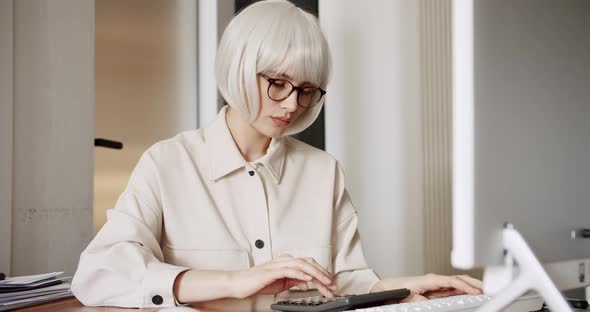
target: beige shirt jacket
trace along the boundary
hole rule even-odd
[[[266,155],[253,163],[246,162],[234,142],[225,121],[226,105],[209,127],[181,133],[173,138],[156,143],[142,155],[115,207],[107,212],[108,220],[82,254],[71,288],[76,297],[84,304],[94,306],[159,307],[176,305],[172,286],[177,275],[186,269],[219,270],[241,270],[267,262],[284,254],[296,257],[311,257],[333,274],[341,294],[368,293],[379,279],[366,264],[357,227],[357,215],[345,187],[343,172],[337,161],[327,153],[290,137],[272,140]]]

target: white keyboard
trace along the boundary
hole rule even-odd
[[[436,312],[459,311],[463,312],[474,311],[480,306],[489,301],[492,298],[484,295],[458,295],[444,298],[415,302],[402,303],[369,308],[365,309],[358,309],[354,311],[371,312],[419,312],[423,311]],[[502,311],[509,312],[538,311],[542,308],[543,300],[539,296],[533,295],[525,296],[514,302],[507,308]]]

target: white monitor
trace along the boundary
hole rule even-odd
[[[590,0],[453,0],[453,188],[453,240],[452,265],[462,269],[485,267],[484,286],[491,293],[500,293],[516,281],[518,274],[530,269],[531,279],[539,274],[534,262],[540,262],[552,281],[540,277],[520,288],[533,287],[547,297],[556,292],[542,290],[554,286],[562,290],[590,285],[590,208]]]

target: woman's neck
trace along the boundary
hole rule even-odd
[[[271,141],[271,138],[265,136],[259,132],[246,121],[242,117],[239,113],[229,106],[226,115],[226,121],[231,134],[240,152],[246,161],[250,162],[258,159],[265,155]]]

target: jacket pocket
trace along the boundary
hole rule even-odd
[[[250,267],[250,263],[248,254],[246,250],[232,249],[223,250],[203,249],[175,249],[164,245],[163,250],[165,262],[174,265],[189,267],[194,269],[207,270],[242,270]]]

